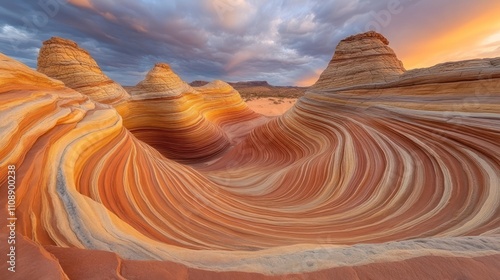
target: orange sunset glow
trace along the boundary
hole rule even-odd
[[[457,22],[453,28],[444,32],[435,34],[430,30],[429,38],[423,38],[419,41],[412,42],[414,51],[415,52],[400,56],[407,69],[426,67],[447,61],[453,61],[476,58],[500,56],[500,38],[494,36],[500,32],[500,17],[497,15],[500,10],[500,2],[495,6],[484,10],[482,14],[463,22]],[[496,39],[495,41],[485,42],[489,38]]]
[[[500,56],[500,18],[497,13],[500,9],[500,3],[493,1],[481,1],[491,3],[487,5],[468,3],[474,7],[468,12],[469,6],[461,7],[446,7],[446,9],[460,11],[459,16],[450,17],[444,22],[440,22],[441,26],[429,27],[417,37],[407,36],[408,30],[397,28],[398,23],[405,20],[404,15],[413,13],[413,9],[409,8],[399,15],[394,17],[387,35],[390,42],[406,69],[429,67],[444,62],[480,58],[484,58]],[[294,84],[298,86],[309,86],[315,83],[324,68],[312,73],[305,74]],[[439,16],[440,11],[430,12],[429,16]],[[413,26],[414,30],[419,30],[419,26]],[[418,21],[413,23],[418,25]],[[426,20],[419,18],[420,21]]]

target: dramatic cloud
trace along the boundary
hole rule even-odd
[[[135,85],[156,62],[166,62],[187,81],[221,79],[229,81],[252,80],[265,80],[278,85],[307,85],[313,83],[329,61],[336,45],[343,37],[374,29],[385,34],[407,67],[426,66],[446,60],[500,55],[498,30],[500,26],[495,13],[500,7],[496,0],[469,1],[465,0],[386,0],[382,1],[356,0],[329,0],[319,1],[291,0],[283,1],[247,0],[162,1],[150,0],[48,0],[14,1],[0,0],[0,51],[35,68],[37,54],[42,42],[53,36],[59,36],[73,40],[88,50],[107,74],[112,78],[125,85]]]

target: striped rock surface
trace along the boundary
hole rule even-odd
[[[386,83],[397,79],[405,70],[403,65],[394,52],[389,46],[389,41],[382,35],[373,31],[370,31],[365,33],[351,36],[343,40],[339,43],[333,56],[328,66],[320,76],[318,80],[311,88],[324,89],[339,88],[348,86],[381,83]]]
[[[144,277],[150,273],[172,279],[229,279],[233,278],[268,279],[324,278],[361,279],[383,277],[387,279],[457,278],[494,279],[499,275],[500,235],[500,70],[495,59],[446,65],[449,73],[435,74],[428,84],[425,75],[435,70],[409,72],[384,85],[377,83],[310,90],[293,108],[278,118],[264,119],[250,111],[227,84],[217,82],[175,95],[148,97],[138,94],[113,106],[96,102],[87,96],[2,55],[0,59],[0,116],[3,121],[0,133],[0,172],[6,174],[8,164],[16,164],[17,231],[25,244],[23,248],[34,260],[59,265],[52,273],[60,278],[83,278],[98,270],[91,257],[103,259],[100,268],[115,271],[119,277]],[[184,136],[161,146],[153,142]],[[156,131],[151,137],[141,133],[141,128]],[[7,180],[1,177],[0,190],[6,192]],[[7,205],[6,196],[0,196],[0,204]],[[76,261],[79,254],[89,262]]]
[[[118,102],[129,97],[129,94],[117,83],[113,81],[103,73],[95,61],[86,50],[82,49],[73,41],[57,37],[54,37],[44,42],[39,54],[38,61],[38,71],[51,77],[63,81],[68,87],[76,89],[80,92],[88,96],[95,101],[109,104]]]

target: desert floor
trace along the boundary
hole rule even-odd
[[[266,97],[264,98],[259,98],[251,100],[246,102],[251,109],[258,113],[268,116],[274,116],[281,115],[294,105],[297,99],[293,98],[270,98]]]

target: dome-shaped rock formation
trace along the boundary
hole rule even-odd
[[[39,54],[38,61],[38,71],[48,76],[61,81],[68,87],[87,95],[93,100],[98,102],[110,104],[117,103],[129,98],[129,94],[117,83],[113,81],[103,73],[96,62],[87,51],[81,48],[73,41],[57,37],[54,37],[44,42]]]
[[[137,96],[140,95],[143,97],[168,96],[176,96],[185,93],[193,93],[196,91],[180,78],[171,68],[167,63],[157,63],[147,74],[144,80],[138,83],[135,87],[130,90],[131,95]]]
[[[324,89],[341,88],[355,85],[385,83],[397,79],[405,70],[402,63],[396,56],[393,50],[388,46],[389,42],[384,36],[373,31],[356,35],[343,39],[338,45],[332,58],[325,71],[320,75],[319,80],[311,87],[314,89]]]

